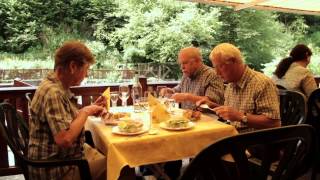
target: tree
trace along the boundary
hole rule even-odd
[[[252,10],[246,10],[235,12],[232,10],[234,9],[222,8],[221,13],[219,20],[223,23],[219,32],[219,39],[223,42],[228,42],[235,43],[241,50],[245,58],[247,64],[253,68],[260,71],[264,66],[265,63],[269,62],[280,54],[283,54],[294,42],[294,37],[290,31],[282,24],[277,21],[277,15],[272,12]]]
[[[123,60],[130,62],[159,62],[163,63],[168,62],[175,62],[178,51],[183,47],[190,46],[195,39],[201,47],[209,50],[215,41],[214,35],[216,30],[213,30],[219,26],[217,19],[218,12],[216,8],[211,8],[211,12],[206,12],[198,8],[195,3],[172,2],[168,4],[166,0],[161,1],[149,1],[146,6],[149,8],[143,8],[142,4],[136,4],[128,5],[124,9],[131,9],[130,14],[127,14],[128,10],[123,10],[124,15],[128,16],[128,23],[123,28],[119,28],[110,35],[105,37],[110,41],[110,46],[119,50],[123,55]]]

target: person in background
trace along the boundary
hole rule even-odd
[[[167,88],[161,89],[160,94],[163,96],[167,94],[173,94],[171,97],[177,102],[181,102],[181,107],[185,109],[192,109],[195,107],[195,103],[199,100],[204,96],[208,97],[211,100],[218,103],[222,103],[223,101],[224,85],[222,79],[217,76],[215,71],[212,67],[206,66],[203,62],[201,53],[199,48],[193,47],[187,47],[182,49],[181,49],[178,55],[178,62],[180,66],[183,73],[183,76],[180,83],[176,87],[172,88]]]
[[[106,175],[106,161],[105,157],[92,147],[84,143],[84,125],[88,117],[92,115],[97,115],[104,113],[106,98],[99,97],[94,104],[78,109],[74,95],[70,91],[70,86],[78,86],[84,78],[88,76],[88,72],[90,65],[94,63],[94,58],[89,49],[82,43],[78,41],[67,41],[55,52],[54,72],[50,72],[47,76],[41,83],[37,89],[31,103],[31,117],[29,127],[30,131],[29,134],[30,138],[28,146],[28,158],[36,160],[58,159],[73,158],[87,158],[93,179],[105,179]],[[46,168],[37,168],[29,167],[29,173],[30,179],[80,179],[78,168],[73,166],[62,166],[64,167]]]
[[[312,52],[306,45],[302,44],[298,44],[290,51],[290,56],[281,60],[276,69],[272,78],[275,83],[284,87],[289,90],[298,91],[302,93],[308,98],[313,90],[314,91],[317,87],[316,82],[313,75],[307,68],[311,58]]]
[[[217,102],[212,101],[207,98],[203,98],[197,102],[197,105],[204,103],[208,104],[216,113],[219,116],[225,120],[230,120],[234,124],[244,131],[249,131],[255,129],[271,128],[280,126],[280,118],[279,107],[278,90],[272,80],[263,74],[250,69],[244,62],[240,50],[232,44],[226,43],[222,43],[213,48],[210,54],[210,59],[213,65],[215,65],[217,74],[228,84],[225,90],[224,99],[225,99],[223,105]]]

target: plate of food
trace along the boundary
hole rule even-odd
[[[183,112],[183,116],[186,118],[191,120],[192,121],[197,121],[201,119],[201,113],[200,111],[192,110],[188,110],[190,109],[186,110]]]
[[[187,130],[193,128],[195,124],[189,120],[184,117],[176,117],[160,123],[160,127],[167,130],[175,130],[173,131]]]
[[[120,135],[127,135],[131,136],[132,135],[137,135],[142,134],[148,131],[148,129],[144,128],[143,123],[140,121],[138,121],[130,119],[127,119],[119,121],[118,126],[116,126],[112,128],[112,133]]]
[[[130,117],[130,113],[123,112],[119,112],[117,113],[108,113],[102,116],[101,119],[104,123],[104,124],[109,125],[118,125],[119,122],[121,118]]]

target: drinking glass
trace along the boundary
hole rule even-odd
[[[175,105],[177,104],[175,100],[170,98],[166,100],[166,102],[168,106],[168,110],[172,113],[174,113],[174,109],[178,106]]]
[[[141,88],[137,87],[132,87],[131,91],[131,95],[133,102],[133,104],[138,103],[139,103],[141,96],[142,91]]]
[[[112,107],[116,107],[117,106],[117,102],[119,97],[119,92],[115,91],[113,92],[111,92],[110,95],[111,100],[112,104]]]
[[[142,108],[140,105],[140,101],[142,97],[141,96],[142,91],[141,88],[137,87],[135,87],[133,86],[131,90],[131,95],[133,102],[133,107],[135,112],[139,112],[143,109]]]
[[[122,106],[127,106],[127,101],[129,97],[129,90],[130,92],[128,84],[124,83],[125,84],[121,84],[119,87],[119,92],[120,98],[122,101]]]

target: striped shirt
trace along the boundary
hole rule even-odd
[[[224,87],[223,80],[219,77],[217,75],[214,69],[210,67],[203,64],[191,77],[183,76],[181,82],[174,88],[175,92],[186,93],[190,93],[194,95],[201,96],[207,96],[213,101],[219,104],[222,104],[223,102]],[[192,109],[195,105],[191,102],[184,102],[181,104],[183,109]]]
[[[275,120],[279,120],[280,118],[279,101],[278,92],[277,88],[270,78],[259,72],[253,70],[246,66],[245,70],[240,80],[236,83],[229,83],[226,88],[225,93],[225,100],[224,105],[230,106],[238,110],[238,111],[252,114],[259,115],[263,114],[270,118]],[[234,122],[236,126],[244,128],[245,125],[238,122]]]
[[[59,80],[55,78],[54,73],[49,73],[47,77],[43,80],[36,91],[31,104],[31,118],[29,124],[30,133],[29,131],[30,138],[28,148],[28,158],[36,160],[61,159],[68,158],[76,158],[83,157],[82,148],[84,141],[84,130],[81,134],[71,148],[62,148],[55,144],[54,136],[61,131],[69,128],[72,121],[75,118],[78,111],[72,94],[69,89],[65,90]],[[30,179],[59,179],[66,174],[71,167],[65,166],[66,167],[50,168],[37,168],[29,167],[29,171]]]

